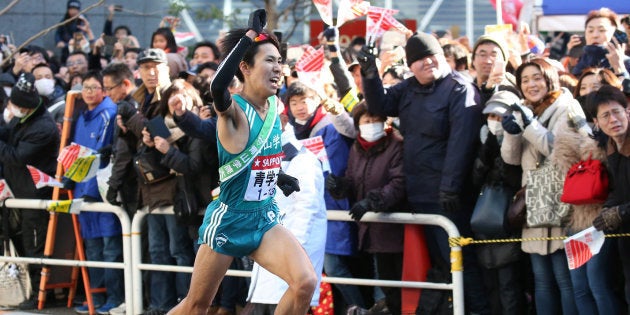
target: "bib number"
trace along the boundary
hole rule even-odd
[[[269,156],[258,156],[253,160],[252,169],[248,181],[247,187],[244,198],[245,201],[261,201],[274,196],[276,191],[277,177],[279,173],[282,159],[282,153]]]

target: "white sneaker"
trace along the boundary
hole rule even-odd
[[[112,315],[122,315],[126,314],[126,307],[125,303],[123,303],[118,306],[114,308],[110,309],[109,314]]]

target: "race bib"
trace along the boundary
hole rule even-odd
[[[268,156],[259,156],[254,159],[252,163],[252,169],[249,178],[247,187],[244,198],[245,201],[261,201],[274,196],[275,195],[277,178],[280,170],[282,159],[282,153]]]

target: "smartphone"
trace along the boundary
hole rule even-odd
[[[103,35],[103,40],[105,44],[103,47],[102,52],[101,52],[103,56],[109,56],[113,55],[114,45],[117,41],[116,37],[108,35]]]
[[[617,40],[619,43],[620,44],[628,43],[628,35],[624,32],[620,30],[616,29],[613,35]]]
[[[123,7],[123,6],[119,4],[115,4],[117,5],[114,5],[114,10],[119,12],[122,11]]]
[[[77,43],[83,39],[83,33],[81,32],[75,32],[74,34],[73,32],[73,37],[76,43]]]

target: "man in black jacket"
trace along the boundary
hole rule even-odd
[[[4,178],[16,198],[35,199],[51,199],[53,190],[49,187],[37,189],[26,165],[30,165],[50,175],[55,175],[60,138],[56,124],[46,109],[35,87],[35,77],[29,73],[22,73],[12,90],[8,105],[13,116],[7,125],[0,128],[0,162],[3,166]],[[20,210],[22,217],[21,229],[22,233],[22,241],[23,255],[29,257],[43,257],[48,224],[48,213],[40,210]],[[39,286],[41,266],[31,264],[30,269],[33,292],[33,297],[20,305],[20,309],[32,309],[37,306],[36,299]]]

